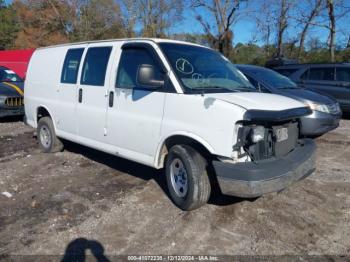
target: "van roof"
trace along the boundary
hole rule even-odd
[[[63,44],[55,45],[44,47],[37,48],[37,50],[47,49],[49,48],[67,46],[71,46],[84,44],[101,43],[108,42],[127,41],[151,41],[155,43],[174,43],[190,45],[204,47],[206,46],[204,46],[193,43],[183,41],[167,39],[155,38],[124,38],[122,39],[111,39],[103,40],[85,41],[81,42],[67,43]]]

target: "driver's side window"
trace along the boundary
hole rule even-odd
[[[117,88],[129,89],[142,88],[137,81],[137,74],[140,66],[144,64],[151,65],[154,67],[154,76],[155,80],[162,80],[162,74],[160,69],[158,63],[155,62],[153,58],[146,49],[142,48],[130,48],[122,50],[122,53],[119,64],[118,69],[116,84]]]

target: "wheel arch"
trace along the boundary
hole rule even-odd
[[[193,147],[201,153],[206,156],[211,156],[214,152],[214,148],[206,141],[200,137],[194,134],[185,132],[177,132],[179,133],[174,133],[164,138],[159,145],[157,151],[154,164],[155,168],[163,168],[165,159],[171,147],[175,145],[182,144],[189,145]]]
[[[52,119],[53,125],[56,131],[56,124],[54,120],[53,116],[51,112],[47,107],[43,105],[39,105],[36,109],[35,119],[36,123],[37,126],[40,119],[40,118],[45,117],[50,117]]]

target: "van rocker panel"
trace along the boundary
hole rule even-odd
[[[281,191],[292,184],[312,174],[315,170],[315,158],[316,146],[314,141],[310,139],[302,139],[294,150],[287,155],[283,157],[268,160],[260,161],[256,163],[252,162],[232,164],[214,160],[213,165],[218,181],[221,190],[223,194],[246,198],[253,198],[268,193]]]

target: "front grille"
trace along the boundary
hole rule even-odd
[[[287,154],[293,150],[297,145],[297,143],[299,135],[298,122],[293,122],[295,123],[290,123],[280,126],[274,126],[272,127],[274,134],[274,153],[276,157],[281,157]],[[278,141],[276,136],[277,132],[277,130],[282,128],[286,128],[288,130],[287,132],[288,136],[286,140],[282,141]]]
[[[24,104],[24,98],[22,97],[7,97],[5,101],[5,105],[9,107],[16,107],[23,106]]]
[[[331,114],[339,114],[341,110],[340,111],[340,107],[338,103],[334,103],[334,104],[327,105],[328,109]]]

